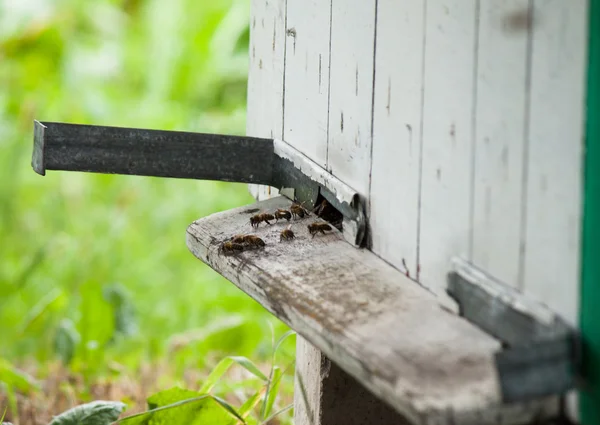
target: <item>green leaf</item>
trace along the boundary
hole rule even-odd
[[[120,402],[104,401],[94,401],[89,403],[75,407],[66,411],[53,419],[49,425],[107,425],[115,421],[125,408],[125,404]]]
[[[77,345],[80,340],[80,336],[73,323],[70,319],[63,319],[60,324],[55,335],[53,343],[55,352],[61,359],[64,364],[70,364],[70,363],[74,356]]]
[[[125,336],[134,335],[138,330],[133,304],[124,286],[120,284],[114,284],[103,287],[103,297],[111,306],[113,310],[114,326],[116,333],[120,333]]]
[[[217,424],[226,424],[233,418],[245,424],[244,419],[239,415],[235,409],[223,400],[206,394],[195,397],[186,399],[162,406],[156,407],[155,409],[121,419],[116,424],[126,423],[128,425],[170,425],[179,424],[194,425]],[[178,395],[183,396],[189,392],[178,388],[174,388],[157,394],[152,403],[160,404],[168,399],[176,398]]]
[[[232,366],[234,362],[243,367],[255,376],[264,381],[267,382],[268,378],[262,373],[254,363],[245,357],[241,356],[228,356],[220,361],[215,367],[206,379],[200,389],[200,393],[208,393],[227,370]]]
[[[292,330],[285,332],[280,338],[279,338],[274,347],[273,356],[278,352],[279,348],[282,344],[288,337],[295,336],[296,334],[296,332]]]
[[[290,404],[286,406],[265,419],[260,423],[265,424],[267,424],[271,422],[274,418],[287,411],[293,408],[293,404]]]
[[[54,288],[38,301],[28,312],[20,327],[20,333],[23,334],[30,330],[46,313],[54,309],[58,309],[65,301],[63,291],[57,288]]]
[[[197,397],[201,395],[201,393],[194,391],[185,389],[178,387],[173,387],[173,388],[156,393],[151,396],[147,398],[148,409],[150,410],[166,406],[179,401],[190,399]]]
[[[81,336],[81,341],[86,350],[90,351],[95,347],[104,347],[112,338],[114,331],[114,323],[111,306],[104,298],[102,292],[102,286],[96,282],[90,281],[80,286],[81,299],[80,310],[81,318],[78,324],[78,329]]]
[[[33,377],[26,373],[17,369],[7,359],[0,358],[0,382],[4,382],[9,388],[14,388],[19,391],[26,393],[32,390],[40,390],[40,385]]]
[[[265,388],[263,387],[249,398],[238,410],[239,415],[245,419],[246,419],[250,413],[255,407],[259,402],[265,392]]]
[[[261,416],[263,419],[271,413],[275,400],[278,394],[279,387],[281,382],[282,375],[282,371],[280,367],[274,365],[272,372],[271,379],[267,387],[267,391],[265,397],[265,401],[263,405],[263,411],[261,412]]]

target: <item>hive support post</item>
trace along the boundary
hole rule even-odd
[[[319,350],[298,334],[296,345],[296,370],[294,408],[294,424],[299,425],[363,425],[375,423],[385,425],[410,425],[407,421],[389,406],[374,396],[357,381],[332,362]]]

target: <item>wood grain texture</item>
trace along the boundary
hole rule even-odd
[[[352,1],[340,0],[332,0],[331,37],[331,68],[329,114],[329,136],[327,169],[333,174],[352,187],[364,196],[368,197],[371,160],[371,136],[375,22],[375,0]]]
[[[247,136],[270,138],[282,138],[283,128],[283,99],[285,60],[285,26],[286,0],[252,0],[251,7],[250,28],[248,90],[246,128]],[[277,190],[268,186],[249,185],[250,193],[257,199],[264,199],[277,194]]]
[[[267,242],[264,249],[244,252],[233,256],[218,254],[219,243],[235,234],[250,231],[249,217],[256,212],[290,207],[290,200],[280,197],[213,215],[196,221],[188,228],[187,243],[192,253],[231,281],[321,350],[334,362],[413,423],[418,425],[433,424],[509,424],[525,422],[539,415],[543,417],[554,412],[555,400],[542,400],[529,403],[503,406],[500,401],[499,383],[494,364],[494,354],[499,348],[499,343],[463,319],[439,307],[436,297],[368,251],[356,249],[345,242],[339,232],[310,237],[305,226],[313,220],[301,220],[291,224],[297,238],[289,243],[279,243],[279,232],[286,224],[262,225],[253,232]]]
[[[480,5],[477,64],[475,112],[476,123],[475,130],[474,190],[473,207],[472,262],[509,285],[518,286],[519,282],[520,249],[522,224],[523,178],[528,99],[528,43],[530,39],[530,30],[527,24],[529,15],[529,0],[481,0]]]
[[[379,0],[378,5],[375,84],[373,130],[373,150],[370,201],[370,223],[372,234],[372,250],[391,264],[415,277],[417,273],[417,244],[419,205],[420,154],[422,108],[424,28],[424,2],[399,2],[395,0]]]
[[[374,396],[358,382],[332,362],[319,350],[302,337],[298,337],[296,344],[296,365],[294,425],[363,425],[372,423],[390,425],[411,425],[407,421],[388,405]]]
[[[284,140],[302,152],[322,167],[326,165],[328,134],[329,82],[329,59],[331,2],[316,0],[287,0],[287,11],[285,89],[285,117]]]
[[[422,146],[423,150],[419,253],[420,281],[425,285],[443,293],[451,256],[468,257],[471,222],[472,145],[473,81],[474,83],[476,2],[460,0],[428,0],[426,12],[426,33]]]
[[[567,2],[535,0],[534,5],[534,27],[532,49],[531,101],[526,192],[527,201],[524,240],[523,279],[523,290],[534,298],[546,303],[565,318],[571,325],[576,325],[579,317],[580,242],[582,169],[584,134],[585,71],[587,63],[587,1],[579,0]]]

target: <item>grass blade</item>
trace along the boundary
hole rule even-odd
[[[238,413],[244,418],[246,418],[259,402],[265,392],[266,388],[265,386],[258,391],[251,397],[238,409]]]
[[[293,404],[294,403],[290,404],[281,409],[262,421],[261,424],[265,424],[269,423],[272,419],[289,410],[293,408]]]
[[[255,376],[266,382],[268,379],[259,369],[252,361],[245,357],[241,356],[230,356],[231,359],[238,364],[243,367]]]
[[[143,412],[126,417],[112,423],[110,425],[115,425],[125,423],[139,418],[146,415],[152,416],[158,412],[176,408],[188,404],[207,399],[211,399],[221,406],[229,414],[236,419],[244,424],[246,423],[244,418],[240,416],[238,412],[229,404],[224,400],[209,394],[203,394],[203,395],[180,401],[164,406],[153,409],[149,411]]]
[[[244,424],[246,423],[245,418],[242,417],[236,410],[236,409],[224,400],[216,396],[212,396],[212,398],[228,412],[232,416],[237,419]]]
[[[277,397],[282,375],[282,370],[277,365],[273,369],[272,379],[266,395],[265,396],[265,404],[264,411],[261,415],[263,419],[271,413],[276,397]]]
[[[264,381],[267,382],[268,378],[262,373],[254,363],[245,357],[241,356],[228,356],[220,361],[211,372],[204,382],[199,391],[202,393],[208,393],[214,386],[217,382],[226,372],[230,368],[234,362],[243,367],[255,376]]]
[[[292,330],[290,330],[283,334],[278,340],[274,347],[273,354],[274,357],[277,352],[282,343],[289,337],[293,335],[296,335],[296,332]]]

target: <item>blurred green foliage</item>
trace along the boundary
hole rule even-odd
[[[265,358],[272,350],[270,325],[280,334],[286,328],[250,299],[191,255],[185,246],[185,228],[197,218],[252,201],[245,185],[125,176],[52,172],[41,178],[30,167],[34,119],[77,123],[240,134],[244,132],[245,120],[249,0],[92,0],[0,0],[0,315],[0,357],[15,363],[32,356],[39,364],[59,358],[71,363],[72,369],[88,376],[106,373],[105,365],[112,359],[132,371],[142,362],[166,356],[181,370],[188,366],[203,367],[208,353],[214,351]]]

